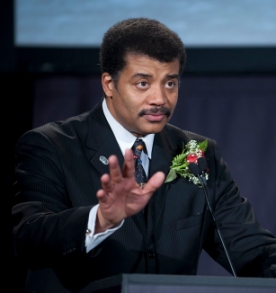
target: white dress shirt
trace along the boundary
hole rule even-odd
[[[131,149],[137,137],[136,137],[127,130],[119,123],[113,117],[108,109],[105,98],[104,97],[102,105],[104,114],[114,134],[124,156],[126,148]],[[94,235],[96,217],[98,208],[98,204],[91,209],[89,216],[86,236],[85,240],[86,250],[88,252],[94,248],[109,236],[123,225],[124,219],[120,225],[115,228],[106,230],[105,232],[99,233]],[[148,176],[149,165],[149,161],[151,158],[154,136],[154,134],[150,134],[142,138],[145,143],[147,150],[147,155],[143,151],[141,155],[142,164],[144,168],[147,175]]]

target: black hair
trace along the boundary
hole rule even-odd
[[[179,60],[180,65],[179,76],[183,72],[186,60],[186,54],[184,45],[179,36],[162,23],[156,20],[147,18],[130,18],[117,23],[107,30],[107,31],[104,35],[100,51],[100,64],[102,73],[105,72],[109,73],[114,79],[117,79],[119,72],[126,66],[125,57],[128,53],[133,54],[140,54],[149,56],[161,62],[170,62],[176,59]]]

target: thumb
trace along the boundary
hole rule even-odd
[[[147,193],[152,193],[156,191],[164,182],[165,178],[165,174],[163,172],[159,171],[160,172],[156,172],[148,181],[145,185],[144,188],[144,192]]]

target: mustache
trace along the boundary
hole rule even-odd
[[[158,107],[154,107],[149,109],[144,109],[139,112],[138,115],[140,117],[144,115],[166,115],[168,118],[171,114],[171,111],[169,109],[162,106]]]

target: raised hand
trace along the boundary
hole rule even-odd
[[[152,195],[162,184],[165,178],[165,174],[162,172],[155,173],[142,188],[136,183],[134,175],[134,163],[132,150],[127,149],[125,153],[125,160],[123,170],[121,170],[116,156],[109,156],[109,162],[110,174],[104,174],[101,178],[102,189],[98,190],[96,195],[99,201],[99,206],[95,230],[95,233],[102,232],[109,228],[115,227],[120,224],[122,220],[137,213],[145,207]]]

